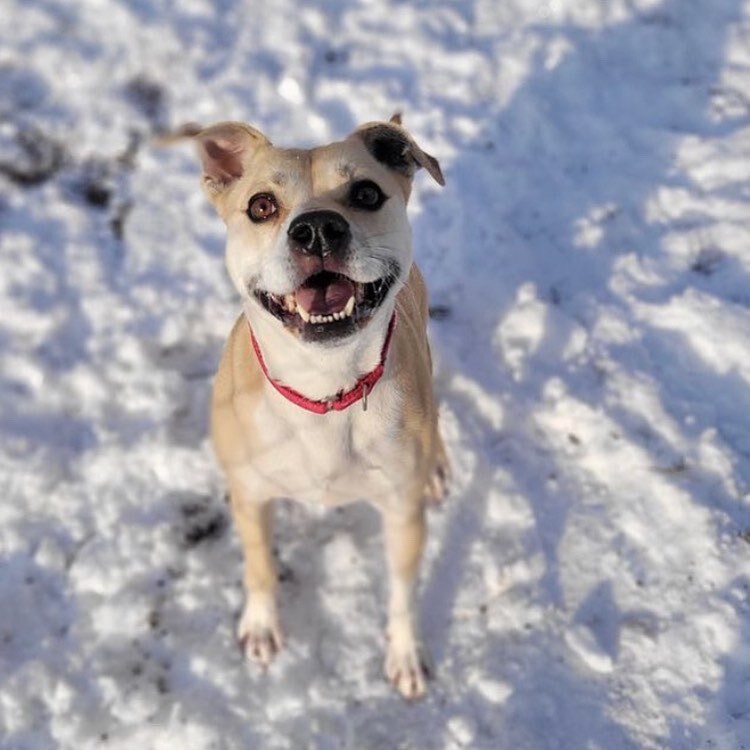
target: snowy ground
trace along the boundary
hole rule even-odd
[[[0,52],[0,746],[4,750],[63,748],[399,750],[610,750],[646,748],[737,750],[750,747],[750,3],[737,0],[550,0],[241,2],[237,0],[4,0]],[[204,434],[211,376],[238,305],[222,266],[222,228],[201,194],[191,149],[156,150],[148,144],[153,132],[188,121],[250,120],[279,143],[307,145],[345,135],[357,124],[398,110],[425,148],[440,158],[449,184],[442,190],[420,177],[412,208],[417,254],[432,290],[438,389],[456,480],[452,499],[430,517],[431,537],[422,586],[423,631],[438,672],[427,700],[408,706],[381,679],[383,608],[382,562],[375,513],[362,506],[326,514],[285,506],[279,535],[283,612],[290,647],[266,677],[243,665],[232,632],[241,601],[239,548],[227,522],[222,487]]]

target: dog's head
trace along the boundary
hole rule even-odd
[[[248,125],[234,122],[221,123],[193,133],[202,162],[204,188],[228,228],[226,261],[233,282],[246,302],[250,316],[272,316],[280,326],[308,341],[337,342],[360,330],[380,313],[390,315],[396,291],[406,279],[411,265],[411,237],[406,212],[413,174],[423,166],[440,185],[445,183],[437,160],[422,151],[395,116],[390,122],[366,123],[343,141],[307,150],[276,148],[262,133]]]

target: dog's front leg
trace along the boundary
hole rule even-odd
[[[386,676],[405,698],[412,699],[419,697],[425,693],[425,671],[415,626],[414,600],[414,590],[425,537],[424,503],[420,502],[406,514],[402,511],[386,510],[383,514],[383,529],[390,584],[387,635],[388,641],[385,668]]]
[[[283,639],[278,619],[276,600],[276,588],[277,578],[271,550],[272,532],[272,505],[270,501],[260,502],[247,498],[240,488],[233,484],[230,493],[231,505],[234,518],[242,543],[244,558],[244,578],[246,593],[246,601],[238,627],[238,637],[246,657],[257,662],[264,668],[268,666],[283,645]]]

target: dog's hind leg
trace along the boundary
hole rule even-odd
[[[436,505],[440,503],[444,500],[448,493],[452,476],[450,462],[440,433],[436,431],[436,437],[437,445],[434,465],[427,482],[425,490],[425,497],[428,503]]]
[[[238,626],[238,637],[245,656],[266,668],[283,646],[283,638],[279,623],[276,602],[276,588],[277,578],[271,550],[272,534],[272,505],[270,501],[260,502],[247,498],[237,483],[232,483],[230,494],[231,508],[242,543],[244,559],[244,580],[246,592],[246,601]]]

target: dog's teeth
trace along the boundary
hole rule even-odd
[[[283,301],[285,305],[290,312],[296,312],[302,319],[304,323],[319,324],[331,323],[338,320],[342,320],[352,315],[355,305],[355,296],[350,297],[343,310],[327,315],[311,314],[301,305],[297,303],[294,295],[287,295]]]
[[[297,311],[306,323],[307,322],[314,324],[327,324],[345,318],[346,316],[344,312],[333,313],[328,315],[310,314],[300,306],[298,306]]]
[[[313,324],[326,324],[331,323],[338,319],[335,314],[323,315],[319,315],[315,314],[309,316],[309,322]]]

